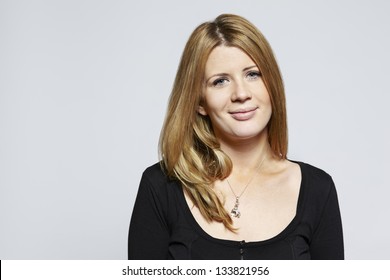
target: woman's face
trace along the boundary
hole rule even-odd
[[[248,55],[236,47],[217,46],[210,54],[206,63],[205,74],[205,83],[203,93],[203,100],[197,111],[202,115],[209,116],[216,136],[221,141],[236,141],[259,137],[263,133],[268,133],[266,128],[272,113],[272,108],[268,92],[264,84],[259,70],[256,65]]]

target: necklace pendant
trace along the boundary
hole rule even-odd
[[[240,218],[241,214],[239,210],[238,209],[239,203],[239,199],[240,198],[236,197],[236,201],[234,206],[230,213],[231,215],[231,217],[238,218]]]

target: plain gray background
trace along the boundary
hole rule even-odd
[[[289,157],[316,165],[331,174],[337,186],[343,219],[346,255],[347,259],[390,259],[389,190],[389,124],[390,7],[387,1],[349,1],[345,0],[309,1],[205,1],[135,1],[91,0],[43,1],[0,0],[0,259],[126,259],[128,225],[141,174],[144,169],[157,161],[157,143],[175,73],[185,42],[196,26],[223,13],[238,13],[253,22],[267,37],[277,57],[286,85],[290,142]]]

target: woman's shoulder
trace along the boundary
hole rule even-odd
[[[162,164],[162,162],[157,162],[149,166],[144,170],[143,175],[143,176],[152,177],[166,177]]]
[[[329,193],[335,191],[335,185],[331,175],[322,169],[318,167],[308,163],[300,161],[292,161],[300,166],[302,177],[302,186],[310,193],[315,195],[319,197],[328,197]]]
[[[292,161],[300,166],[302,174],[305,175],[312,177],[312,179],[320,180],[320,181],[324,180],[326,181],[330,179],[331,179],[331,175],[329,174],[324,170],[318,167],[308,163],[301,161]]]
[[[151,188],[159,192],[163,191],[169,185],[175,182],[175,180],[171,179],[166,173],[163,166],[162,162],[158,162],[150,166],[145,169],[142,175],[141,181],[141,185],[147,185]]]

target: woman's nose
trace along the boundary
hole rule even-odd
[[[232,98],[231,96],[232,101],[244,102],[246,100],[251,98],[251,96],[250,92],[245,86],[244,82],[240,81],[234,83],[234,86],[232,90]]]

